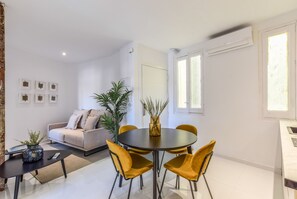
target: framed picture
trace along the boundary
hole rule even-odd
[[[20,93],[19,96],[19,103],[25,104],[29,104],[30,102],[30,94],[26,93]]]
[[[27,79],[20,79],[19,82],[19,87],[22,89],[30,90],[31,88],[31,81]]]
[[[42,81],[35,81],[35,89],[38,91],[44,91],[46,88],[46,83]]]
[[[44,103],[45,99],[45,95],[43,94],[35,94],[35,103],[40,103],[38,104]]]
[[[58,95],[49,94],[49,103],[53,103],[51,104],[57,103],[58,99]]]
[[[49,82],[48,84],[49,88],[49,92],[50,91],[54,92],[58,90],[58,84],[57,83]]]

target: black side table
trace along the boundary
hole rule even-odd
[[[47,150],[49,151],[44,151],[44,155],[42,159],[38,161],[30,163],[23,163],[22,158],[21,156],[14,156],[6,161],[1,165],[0,166],[0,177],[3,178],[7,178],[16,177],[15,183],[14,198],[15,199],[19,198],[18,197],[19,185],[21,177],[24,174],[50,165],[59,161],[61,161],[63,172],[66,179],[67,175],[65,167],[64,158],[65,158],[71,154],[71,152],[66,150]],[[56,153],[60,153],[60,154],[59,158],[47,160],[54,154]]]

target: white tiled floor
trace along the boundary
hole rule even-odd
[[[220,157],[213,156],[206,175],[211,190],[215,199],[282,199],[281,176],[269,171],[249,166],[236,162],[224,159]],[[42,185],[29,174],[24,175],[24,180],[21,184],[19,194],[19,198],[28,199],[54,199],[58,198],[79,199],[83,198],[90,199],[103,199],[108,197],[115,175],[114,168],[110,159],[106,158],[69,174],[67,180],[62,177]],[[163,191],[163,197],[173,199],[192,198],[188,181],[181,178],[181,186],[180,190],[174,190],[175,181],[175,177],[172,173],[168,172]],[[144,175],[144,186],[143,190],[139,190],[139,179],[135,179],[133,182],[131,198],[146,199],[152,198],[152,173],[151,171]],[[203,178],[201,177],[198,183],[198,190],[195,194],[196,199],[206,199],[210,198]],[[127,198],[127,193],[129,185],[129,181],[124,181],[122,188],[116,187],[111,198],[122,199]],[[13,198],[14,186],[14,179],[9,179],[6,190],[0,193],[0,199],[9,199]],[[159,180],[160,183],[164,175],[161,174]]]

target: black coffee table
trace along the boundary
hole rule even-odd
[[[157,181],[158,159],[158,152],[161,151],[181,148],[188,147],[188,151],[191,152],[191,145],[197,141],[197,136],[190,132],[182,130],[166,128],[161,128],[161,136],[157,137],[153,137],[149,136],[149,129],[146,128],[142,129],[137,129],[129,131],[123,133],[118,136],[118,141],[123,144],[127,146],[140,149],[151,150],[153,151],[153,191],[153,199],[157,199]]]
[[[46,150],[48,151],[44,151],[44,155],[42,159],[38,161],[30,163],[23,163],[21,155],[13,157],[4,162],[0,167],[0,177],[3,178],[7,178],[16,177],[15,183],[14,198],[15,199],[17,199],[18,195],[19,185],[21,177],[23,174],[31,172],[42,168],[50,165],[59,161],[61,161],[63,172],[66,179],[67,177],[64,161],[64,157],[65,158],[71,154],[71,152],[66,150]],[[56,153],[60,153],[60,154],[59,158],[47,160],[54,154]]]

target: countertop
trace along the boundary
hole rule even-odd
[[[281,120],[280,123],[280,134],[281,138],[282,158],[282,173],[284,180],[284,184],[285,186],[293,189],[297,189],[297,147],[294,147],[293,143],[291,138],[297,138],[297,134],[290,134],[287,127],[297,127],[297,121],[295,120]]]

